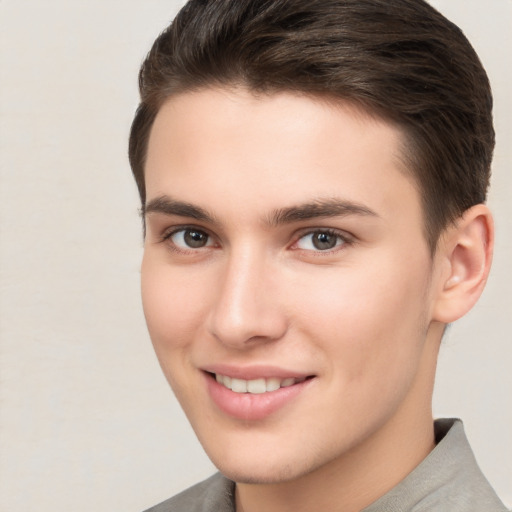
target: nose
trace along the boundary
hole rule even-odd
[[[279,300],[277,272],[273,272],[263,256],[248,249],[243,252],[233,253],[225,260],[223,270],[219,275],[218,290],[209,317],[209,329],[211,334],[223,344],[232,348],[245,349],[261,343],[278,340],[284,336],[288,324],[283,304]]]

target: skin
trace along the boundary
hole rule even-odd
[[[488,211],[480,204],[444,234],[433,258],[423,235],[424,220],[417,188],[400,161],[401,133],[397,128],[343,103],[338,105],[288,92],[257,96],[244,89],[207,89],[173,96],[162,106],[150,134],[146,167],[146,237],[142,271],[143,304],[150,335],[162,369],[209,457],[225,475],[237,482],[237,509],[246,511],[361,510],[402,480],[434,447],[431,400],[437,354],[445,324],[464,314],[478,298],[488,271],[492,246],[492,226]],[[272,365],[312,377],[298,396],[269,416],[253,422],[231,417],[216,406],[207,390],[204,367],[224,363],[241,369],[255,365]],[[314,246],[312,236],[325,232],[335,246],[325,251]],[[345,209],[312,215],[311,205],[322,205],[342,202]],[[187,246],[186,228],[201,232],[205,246]]]

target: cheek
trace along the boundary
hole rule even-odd
[[[302,318],[301,329],[307,331],[308,337],[316,342],[325,352],[331,354],[331,361],[340,361],[343,366],[343,378],[350,380],[364,377],[370,380],[379,378],[393,370],[397,376],[411,366],[410,361],[419,358],[427,325],[425,297],[417,289],[425,290],[428,280],[422,266],[409,265],[405,269],[392,265],[371,266],[363,265],[360,269],[335,269],[321,278],[317,276],[304,282],[297,296],[299,300],[296,304],[297,318]]]
[[[191,369],[190,356],[190,348],[194,340],[198,338],[197,332],[203,324],[201,319],[204,314],[204,306],[207,302],[203,292],[209,288],[200,285],[200,280],[192,279],[183,270],[174,268],[154,256],[145,254],[141,270],[141,287],[143,307],[149,333],[157,357],[164,374],[182,407],[187,411],[189,403],[195,403],[194,398],[197,394],[197,382],[190,382]]]
[[[330,397],[328,403],[321,403],[313,414],[322,417],[322,408],[330,408],[335,422],[342,423],[344,417],[350,414],[354,422],[345,427],[350,430],[364,425],[375,427],[393,413],[412,387],[421,361],[425,336],[421,329],[424,324],[424,304],[417,296],[417,290],[410,279],[398,280],[396,276],[388,275],[389,279],[378,280],[379,272],[354,272],[342,279],[330,279],[321,287],[308,283],[309,294],[300,294],[307,298],[301,317],[307,320],[300,325],[304,335],[316,345],[316,349],[323,353],[325,385],[325,396]],[[336,390],[336,399],[332,400],[331,390]],[[354,431],[354,436],[360,435]]]
[[[195,331],[201,324],[200,320],[207,299],[204,295],[207,288],[201,280],[196,277],[188,276],[187,273],[156,261],[154,257],[145,255],[143,260],[141,272],[141,287],[143,307],[149,332],[158,357],[163,353],[174,350],[187,345],[193,337]]]

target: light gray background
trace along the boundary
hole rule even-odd
[[[166,0],[1,0],[0,5],[1,216],[0,363],[0,509],[8,511],[140,511],[213,472],[160,373],[146,333],[139,298],[139,264],[142,252],[138,200],[126,157],[127,134],[137,100],[136,79],[139,64],[155,36],[169,22],[181,2]],[[505,503],[512,506],[512,329],[511,325],[512,261],[512,153],[511,52],[512,2],[508,0],[438,0],[431,2],[463,28],[481,56],[494,86],[498,139],[490,204],[495,213],[498,238],[494,269],[485,294],[475,310],[451,330],[441,354],[435,402],[435,415],[462,416],[479,462]]]

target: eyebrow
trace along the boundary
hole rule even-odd
[[[365,206],[351,201],[334,198],[320,199],[307,203],[274,210],[270,214],[266,220],[267,224],[274,227],[285,224],[325,217],[340,217],[352,215],[379,217],[376,212]],[[185,217],[209,223],[216,223],[215,217],[206,210],[190,203],[176,200],[168,196],[160,196],[150,201],[142,208],[141,213],[144,218],[149,213],[158,213]]]
[[[190,218],[200,221],[212,223],[215,221],[214,216],[208,213],[205,209],[186,202],[175,200],[167,196],[161,196],[153,199],[142,208],[141,214],[144,218],[149,213],[159,213],[167,215],[172,215]]]
[[[352,215],[380,217],[377,213],[366,206],[350,201],[334,198],[329,199],[320,199],[306,204],[298,205],[276,210],[275,209],[269,217],[268,222],[272,226],[325,217],[340,217]]]

